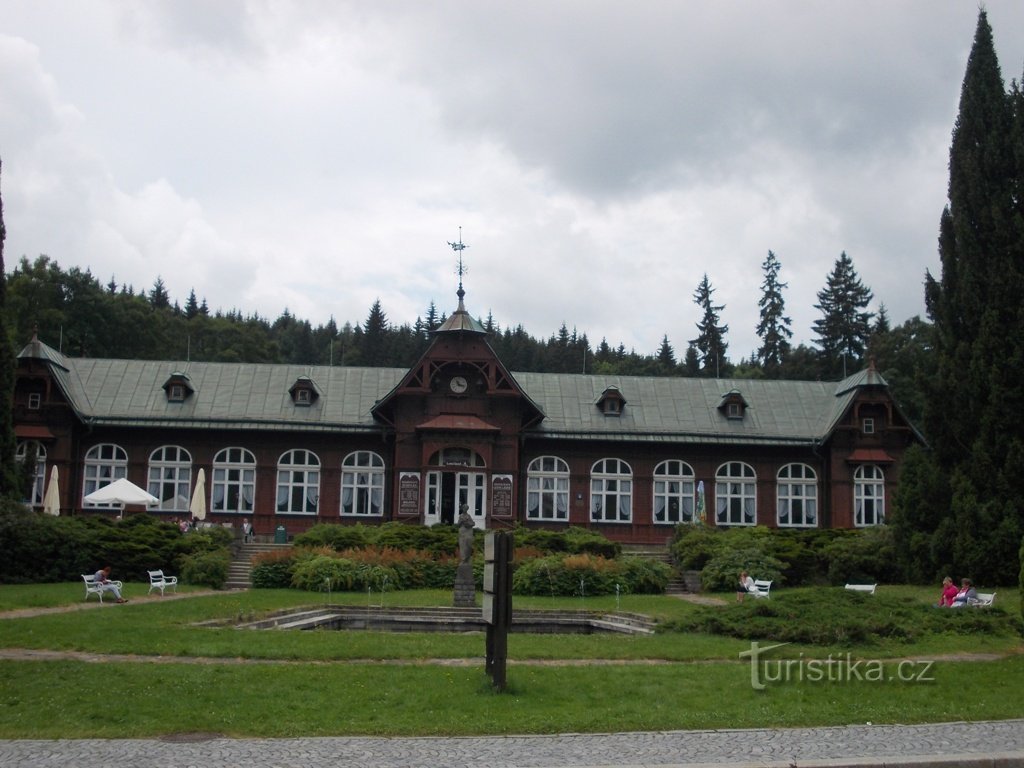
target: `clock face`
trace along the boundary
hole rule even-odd
[[[468,387],[468,382],[463,376],[456,376],[451,379],[449,384],[451,391],[457,394],[464,393]]]

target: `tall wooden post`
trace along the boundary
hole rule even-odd
[[[493,687],[499,692],[505,690],[506,684],[507,640],[512,618],[511,583],[511,571],[513,544],[513,535],[506,532],[488,533],[485,539],[485,563],[483,593],[483,619],[487,623],[486,640],[486,671],[491,678]]]

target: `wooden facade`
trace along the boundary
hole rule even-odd
[[[922,438],[896,406],[882,377],[871,367],[840,382],[782,382],[523,373],[508,372],[487,342],[487,332],[465,312],[461,295],[458,309],[436,333],[426,354],[409,370],[80,359],[67,358],[34,337],[19,356],[14,407],[15,430],[22,453],[39,450],[38,478],[31,502],[39,506],[54,466],[59,470],[62,514],[105,512],[82,503],[87,492],[123,475],[163,500],[151,513],[167,518],[186,517],[200,468],[205,472],[207,521],[238,525],[247,516],[260,536],[293,535],[321,522],[373,524],[391,520],[428,525],[453,523],[464,504],[480,528],[589,526],[621,542],[658,544],[670,539],[674,525],[703,518],[707,524],[846,528],[880,523],[897,484],[903,451]]]

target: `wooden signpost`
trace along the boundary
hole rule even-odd
[[[485,559],[483,589],[483,619],[487,623],[486,638],[486,672],[491,677],[493,687],[499,692],[505,690],[506,683],[507,640],[512,618],[511,583],[511,570],[513,546],[513,535],[506,532],[487,533],[485,540]]]

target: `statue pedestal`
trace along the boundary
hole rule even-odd
[[[458,565],[454,591],[454,607],[475,607],[475,588],[472,562],[467,563],[462,563]]]

